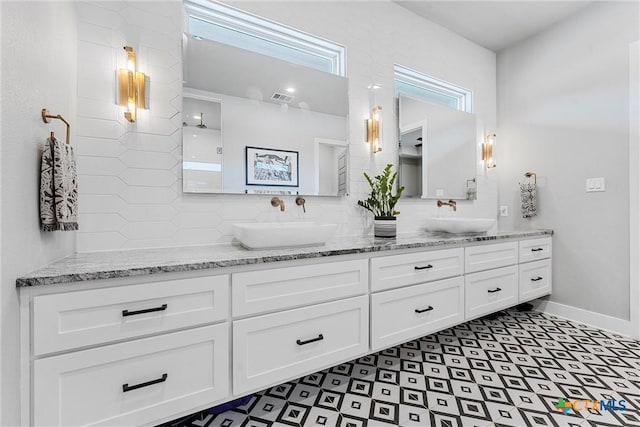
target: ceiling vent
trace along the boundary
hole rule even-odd
[[[273,100],[278,101],[284,103],[289,103],[295,98],[292,96],[276,92],[271,96],[272,101]]]

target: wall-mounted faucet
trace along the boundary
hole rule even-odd
[[[271,205],[274,207],[280,207],[280,211],[283,212],[285,211],[285,205],[283,200],[277,197],[273,197],[271,200]]]
[[[306,214],[305,199],[301,196],[297,196],[295,200],[296,205],[301,206],[302,206],[304,214],[305,212]]]
[[[440,200],[437,201],[437,206],[440,207],[445,206],[443,205],[450,206],[454,212],[457,211],[457,205],[455,201],[451,200],[447,201],[449,202],[444,202]]]

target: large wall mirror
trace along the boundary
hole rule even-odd
[[[410,197],[430,199],[476,199],[476,121],[474,115],[463,111],[400,94],[398,100],[399,134],[399,184],[405,186],[404,197]]]
[[[190,34],[186,34],[183,53],[183,191],[200,193],[265,194],[293,194],[331,196],[340,196],[347,193],[348,142],[348,110],[347,79],[340,76]]]

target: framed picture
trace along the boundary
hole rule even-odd
[[[297,151],[293,151],[265,148],[246,146],[246,185],[299,187],[299,160]]]

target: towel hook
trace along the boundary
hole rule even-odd
[[[64,119],[62,115],[58,114],[59,115],[52,115],[50,114],[48,109],[44,108],[43,108],[41,112],[42,120],[43,118],[44,123],[50,123],[52,118],[53,119],[58,119],[62,121],[66,126],[66,143],[69,144],[70,136],[70,124]],[[51,132],[51,137],[53,138],[54,136],[54,132]]]
[[[531,172],[527,172],[523,175],[528,178],[529,178],[533,177],[534,183],[534,184],[538,184],[537,183],[536,173]]]

